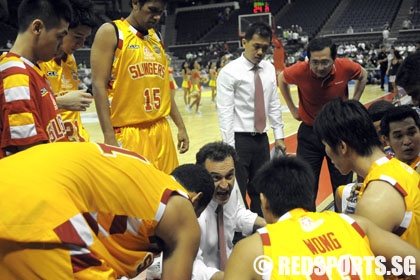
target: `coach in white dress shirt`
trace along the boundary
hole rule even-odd
[[[254,23],[248,28],[242,41],[244,48],[243,55],[223,67],[217,79],[217,104],[219,125],[223,141],[235,148],[239,158],[235,165],[236,171],[236,178],[244,201],[247,190],[251,200],[250,209],[262,216],[261,205],[259,195],[249,184],[259,167],[270,159],[270,150],[267,132],[266,118],[268,117],[274,132],[275,144],[276,149],[285,152],[282,114],[280,100],[278,95],[275,68],[271,63],[263,59],[271,43],[272,32],[270,27],[263,23]],[[257,87],[254,81],[258,73],[261,80],[264,103],[263,110],[255,110],[254,105]],[[263,128],[259,132],[255,121],[257,112],[265,112]]]
[[[219,205],[223,206],[224,229],[227,258],[232,250],[235,231],[240,232],[246,236],[250,235],[255,229],[265,226],[265,220],[249,210],[245,209],[238,187],[234,187],[235,177],[235,167],[234,163],[237,157],[236,153],[233,147],[223,142],[213,142],[202,147],[196,156],[196,163],[204,166],[211,175],[215,185],[215,192],[212,200],[198,219],[201,231],[200,247],[199,252],[193,266],[193,280],[210,280],[223,279],[223,273],[219,267],[219,259],[217,219],[216,209]]]

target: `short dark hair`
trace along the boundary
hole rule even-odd
[[[414,120],[416,125],[420,130],[420,118],[418,114],[415,110],[410,107],[406,105],[402,106],[395,107],[387,111],[383,117],[380,124],[381,134],[386,136],[389,137],[390,129],[390,123],[395,122],[401,121],[405,119],[410,117]]]
[[[366,108],[359,101],[353,100],[344,101],[340,98],[336,98],[325,105],[315,118],[314,130],[319,139],[326,142],[335,152],[337,152],[337,148],[341,141],[345,142],[350,147],[354,149],[359,155],[364,156],[371,155],[374,147],[381,147],[381,143],[378,136],[375,128]]]
[[[203,208],[207,207],[213,196],[215,188],[213,180],[209,172],[202,166],[194,164],[183,164],[174,169],[171,174],[187,191],[192,192],[198,193],[202,192],[202,197],[198,202],[198,206]]]
[[[205,145],[200,149],[196,155],[196,164],[198,164],[204,166],[205,162],[207,159],[218,162],[224,161],[226,158],[230,157],[234,158],[233,159],[235,163],[237,159],[237,154],[234,148],[228,144],[224,142],[218,141],[220,142],[215,142],[209,143]]]
[[[311,40],[308,45],[307,50],[307,54],[310,61],[311,57],[311,52],[317,51],[321,51],[326,48],[330,48],[331,52],[331,58],[334,60],[336,58],[337,52],[337,48],[336,46],[330,38],[323,37],[319,37]]]
[[[145,3],[155,1],[159,1],[164,4],[166,5],[169,1],[170,0],[139,0],[138,2],[140,6],[143,6]],[[132,2],[132,0],[130,0],[129,3],[129,4],[131,8],[133,7]]]
[[[311,211],[316,211],[314,187],[313,187],[315,180],[314,174],[309,164],[301,159],[294,157],[279,157],[268,162],[261,167],[251,183],[258,192],[263,194],[267,200],[272,213],[278,217],[295,208],[302,208]]]
[[[33,20],[38,19],[42,20],[47,30],[55,27],[59,25],[62,19],[70,23],[72,19],[72,9],[71,5],[68,0],[23,0],[20,4],[18,10],[18,32],[21,33],[25,32]]]
[[[257,22],[252,24],[247,28],[247,29],[245,33],[245,38],[247,41],[251,40],[254,35],[258,35],[263,38],[267,38],[271,43],[272,35],[272,31],[269,25],[265,23],[261,22]]]
[[[409,86],[420,86],[420,50],[414,53],[407,56],[399,67],[396,76],[396,84],[404,88],[404,89]]]
[[[384,100],[378,100],[370,105],[367,109],[370,117],[373,122],[380,121],[385,114],[388,110],[395,107],[390,101]]]
[[[69,29],[71,28],[75,28],[81,25],[87,26],[91,28],[94,28],[97,24],[95,20],[95,16],[93,10],[93,3],[89,0],[70,0],[71,6],[72,4],[73,13],[73,17],[69,25]]]

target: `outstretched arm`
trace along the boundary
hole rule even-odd
[[[169,200],[162,218],[159,223],[155,232],[158,237],[164,241],[162,279],[165,280],[169,279],[174,280],[178,280],[191,279],[193,262],[197,254],[200,240],[200,230],[194,210],[190,201],[183,197],[174,194]]]

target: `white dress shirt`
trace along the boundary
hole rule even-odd
[[[223,67],[217,79],[217,105],[220,131],[221,131],[223,141],[234,147],[235,146],[234,137],[234,132],[256,132],[254,121],[254,95],[255,91],[254,80],[254,64],[245,58],[243,55]],[[264,94],[265,110],[267,116],[273,129],[275,139],[284,139],[283,127],[284,125],[282,118],[281,106],[277,87],[275,69],[271,63],[263,59],[258,65],[259,69],[258,71],[262,82]],[[267,132],[267,126],[264,131]]]
[[[194,262],[192,280],[209,280],[213,274],[219,271],[219,259],[217,221],[216,209],[218,205],[213,199],[198,219],[201,231],[201,236],[199,252]],[[228,202],[223,206],[224,228],[227,250],[227,257],[229,257],[233,248],[233,240],[235,231],[242,232],[242,234],[246,236],[252,233],[257,214],[250,211],[245,208],[240,191],[236,184],[235,184]]]

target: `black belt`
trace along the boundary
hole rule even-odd
[[[251,136],[253,137],[258,136],[262,136],[266,134],[265,132],[260,133],[258,132],[235,132],[235,134],[237,134],[247,136]]]

